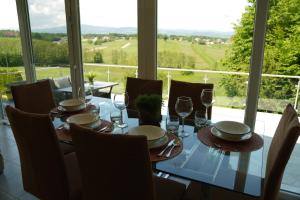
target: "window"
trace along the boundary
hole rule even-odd
[[[242,20],[248,9],[254,12],[253,5],[248,3],[246,0],[222,1],[218,0],[208,1],[189,0],[184,2],[180,0],[166,0],[158,2],[158,48],[157,52],[158,64],[158,79],[164,80],[164,95],[167,96],[168,83],[170,79],[193,82],[213,83],[215,85],[216,97],[216,105],[226,107],[244,108],[247,84],[247,75],[251,52],[251,39],[247,44],[249,48],[247,55],[243,60],[233,66],[232,63],[236,62],[233,57],[236,46],[235,41],[238,36],[237,29],[243,24]],[[232,76],[236,78],[234,80],[242,83],[240,88],[234,88],[235,84],[232,80]],[[253,27],[254,17],[249,25],[249,35],[253,34]],[[242,72],[236,75],[230,74],[230,72]],[[172,9],[169,8],[172,4]]]
[[[81,28],[82,48],[84,67],[84,74],[86,81],[88,76],[95,75],[95,80],[100,81],[106,81],[119,82],[118,86],[113,89],[116,91],[124,91],[127,76],[136,77],[137,67],[137,0],[130,0],[126,1],[118,0],[106,0],[102,1],[92,0],[81,0],[80,3]]]
[[[37,79],[53,78],[57,77],[70,76],[68,45],[66,23],[65,9],[64,0],[50,0],[45,1],[43,0],[28,0],[29,13],[30,19],[32,40],[33,52],[33,58],[35,66]]]
[[[5,105],[12,103],[12,99],[10,91],[9,86],[26,80],[23,63],[22,56],[22,50],[19,31],[18,17],[17,12],[15,1],[0,1],[0,18],[6,20],[0,20],[0,96],[0,118],[2,119],[4,114],[3,109]]]

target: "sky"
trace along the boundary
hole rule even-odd
[[[233,31],[232,23],[237,23],[245,9],[248,0],[158,0],[158,29],[168,29],[205,30],[210,30],[226,32]],[[80,0],[81,23],[96,26],[123,27],[137,27],[137,0]],[[32,29],[47,28],[61,26],[66,26],[64,0],[28,0],[31,25]],[[16,9],[15,0],[0,0],[0,29],[18,29],[18,21]]]

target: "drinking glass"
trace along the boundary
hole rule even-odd
[[[194,123],[196,128],[201,128],[206,126],[206,118],[204,118],[203,113],[197,110],[196,112],[195,110],[195,114]]]
[[[100,105],[97,103],[90,103],[94,106],[93,107],[91,111],[92,114],[97,117],[98,120],[100,117]]]
[[[85,91],[85,95],[83,93],[82,95],[81,87],[79,87],[77,92],[78,98],[84,100],[86,104],[87,103],[88,103],[92,100],[93,94],[92,88],[88,87],[86,93]],[[83,95],[86,97],[83,98]]]
[[[180,134],[178,135],[181,137],[186,137],[190,135],[192,133],[188,133],[184,131],[184,119],[191,114],[193,110],[193,106],[192,99],[189,97],[184,96],[180,96],[179,98],[178,96],[175,106],[175,110],[178,115],[182,118],[182,129]]]
[[[201,99],[202,103],[206,108],[205,116],[206,122],[207,125],[209,123],[208,116],[208,109],[215,101],[215,99],[214,90],[210,89],[203,89],[201,93]]]
[[[166,126],[167,132],[177,135],[178,135],[179,123],[179,117],[174,115],[171,115],[167,117],[166,120]]]
[[[90,87],[88,87],[86,93],[85,98],[85,102],[88,103],[92,100],[93,94],[92,88]]]
[[[127,93],[124,93],[120,94],[115,94],[113,99],[113,103],[116,108],[119,109],[121,117],[120,121],[118,125],[118,127],[123,128],[127,127],[127,124],[123,122],[123,113],[122,111],[126,108],[128,104],[129,98]]]

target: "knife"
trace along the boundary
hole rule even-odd
[[[174,144],[175,140],[176,139],[172,139],[167,145],[158,155],[158,156],[162,156],[167,149]]]

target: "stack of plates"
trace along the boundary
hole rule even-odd
[[[167,135],[165,130],[161,129],[160,127],[149,125],[143,125],[130,129],[128,132],[129,135],[143,135],[147,137],[148,145],[149,149],[161,147],[167,143],[169,139]]]
[[[95,129],[100,127],[101,123],[101,120],[96,116],[90,113],[86,113],[82,114],[79,114],[73,115],[68,118],[67,118],[66,122],[68,123],[72,123],[83,126],[89,128]]]
[[[245,124],[239,122],[231,121],[222,121],[215,123],[211,130],[212,134],[217,137],[224,140],[237,142],[247,140],[251,138],[252,134],[250,127]]]
[[[72,112],[81,110],[85,109],[86,106],[84,100],[80,99],[69,99],[67,100],[66,100],[59,102],[59,110],[60,108],[62,112],[63,111]]]

